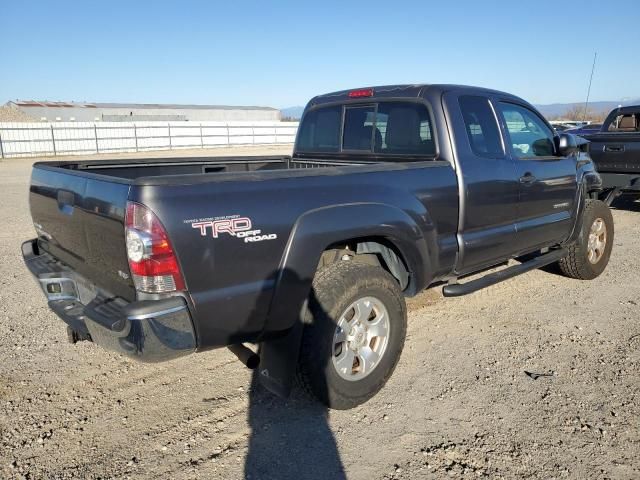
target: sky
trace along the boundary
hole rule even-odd
[[[640,97],[640,54],[638,50],[639,0],[597,1],[582,0],[440,1],[268,1],[193,1],[135,0],[76,1],[0,0],[0,103],[15,99],[114,102],[262,105],[280,108],[305,104],[314,95],[342,89],[398,83],[455,83],[489,87],[516,94],[535,104],[585,101],[594,54],[598,53],[590,100],[620,100]]]

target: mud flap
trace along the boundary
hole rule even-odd
[[[285,336],[263,342],[260,346],[260,363],[258,369],[259,376],[261,384],[268,390],[277,395],[286,398],[290,395],[295,378],[304,326],[302,322],[298,320]]]

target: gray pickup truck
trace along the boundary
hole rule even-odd
[[[603,188],[600,198],[610,205],[616,197],[623,193],[640,195],[640,105],[620,107],[610,111],[599,132],[581,135],[590,142],[590,152],[597,169],[603,179]]]
[[[557,134],[531,104],[500,91],[452,85],[397,85],[343,91],[314,97],[305,109],[292,157],[175,158],[159,160],[79,161],[36,163],[31,176],[30,206],[37,237],[22,244],[23,259],[43,289],[51,309],[67,323],[71,341],[87,340],[142,361],[161,361],[227,346],[248,366],[257,367],[262,384],[279,395],[288,395],[297,372],[302,384],[329,407],[345,409],[363,403],[381,389],[394,370],[403,349],[407,318],[405,298],[440,284],[446,296],[465,295],[533,269],[557,262],[562,273],[577,279],[595,279],[607,265],[613,244],[614,226],[609,208],[597,199],[603,185],[588,155],[588,143],[571,135]]]

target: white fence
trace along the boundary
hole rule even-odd
[[[27,123],[0,122],[0,157],[5,158],[18,157],[128,152],[196,148],[208,148],[247,145],[267,145],[290,144],[294,142],[298,124],[294,122],[100,122],[93,123],[85,122]]]

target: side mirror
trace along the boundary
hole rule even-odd
[[[554,156],[554,143],[547,138],[543,138],[533,142],[532,147],[533,153],[537,156]]]
[[[559,156],[566,157],[573,155],[578,153],[579,149],[576,138],[573,134],[565,133],[560,133],[556,138],[556,145]]]

